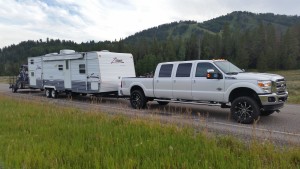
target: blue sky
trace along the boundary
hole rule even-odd
[[[22,41],[31,40],[37,40],[41,39],[45,41],[47,37],[55,39],[60,39],[71,40],[79,43],[89,41],[119,40],[140,31],[166,23],[183,20],[193,20],[201,22],[235,11],[248,11],[256,13],[264,13],[271,12],[277,14],[296,15],[300,15],[300,0],[253,0],[249,1],[245,0],[0,0],[0,48],[13,44],[17,44]]]

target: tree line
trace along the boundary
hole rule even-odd
[[[300,25],[296,25],[288,28],[283,33],[275,28],[273,24],[260,23],[256,28],[247,30],[240,30],[232,27],[227,22],[219,33],[213,33],[205,30],[194,32],[188,37],[178,36],[169,36],[166,40],[162,40],[159,36],[155,36],[151,39],[142,37],[137,38],[134,42],[121,39],[118,41],[101,41],[99,42],[91,41],[78,44],[72,41],[68,41],[56,39],[50,39],[34,41],[31,40],[22,42],[17,45],[13,45],[0,49],[0,75],[17,75],[19,66],[27,63],[27,57],[40,56],[49,53],[58,52],[62,49],[72,49],[79,52],[92,51],[108,50],[112,52],[120,52],[133,53],[136,71],[138,75],[143,75],[154,71],[157,63],[166,61],[206,59],[226,59],[232,62],[241,68],[246,69],[257,69],[261,71],[284,69],[300,69]]]

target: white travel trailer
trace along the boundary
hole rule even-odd
[[[122,77],[136,77],[132,54],[124,53],[117,53],[106,51],[80,52],[76,52],[73,50],[61,50],[59,54],[55,53],[48,54],[41,56],[28,58],[28,66],[29,86],[32,88],[44,89],[47,97],[57,97],[58,93],[64,92],[68,94],[80,94],[84,95],[89,94],[117,94]]]

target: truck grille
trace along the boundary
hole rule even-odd
[[[281,95],[281,94],[285,94],[285,93],[287,90],[286,82],[285,79],[279,79],[275,81],[275,84],[276,94]]]

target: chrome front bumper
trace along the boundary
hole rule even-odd
[[[269,94],[258,95],[259,97],[264,110],[277,110],[283,107],[284,103],[287,101],[288,97],[288,92],[283,93],[285,94],[281,94],[279,95],[275,93]]]

